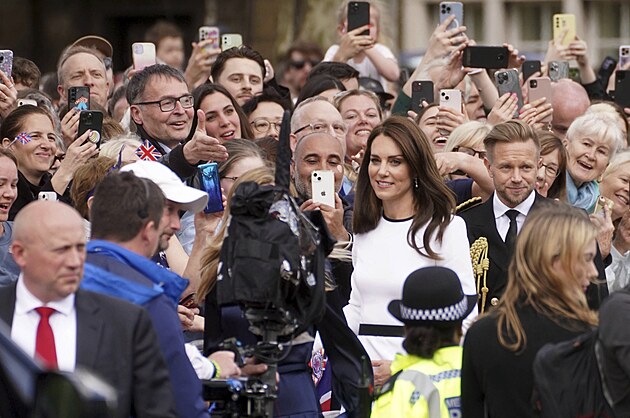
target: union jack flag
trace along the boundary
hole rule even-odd
[[[21,144],[25,145],[29,143],[32,139],[32,137],[26,132],[20,132],[15,138],[15,140],[20,142]]]
[[[144,140],[142,144],[136,149],[136,154],[140,160],[149,161],[157,161],[161,157],[161,153],[147,140]]]

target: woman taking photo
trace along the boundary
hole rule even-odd
[[[586,331],[596,323],[596,315],[587,306],[585,289],[598,273],[593,261],[596,254],[596,231],[584,212],[561,203],[550,203],[549,207],[541,208],[529,215],[517,239],[513,258],[509,268],[507,288],[496,309],[472,325],[465,337],[462,372],[462,396],[463,416],[468,418],[485,417],[531,417],[533,412],[531,401],[533,382],[532,364],[539,349],[544,345],[568,340]]]
[[[359,337],[374,364],[375,385],[382,385],[390,375],[390,364],[396,353],[402,352],[403,330],[402,323],[388,315],[387,303],[399,296],[405,279],[412,272],[424,266],[442,266],[452,269],[459,277],[465,294],[474,295],[475,291],[465,223],[462,219],[452,215],[455,207],[454,198],[440,176],[427,138],[413,122],[403,117],[396,116],[388,119],[373,130],[368,140],[365,154],[358,176],[353,224],[354,230],[352,290],[349,303],[344,310],[349,326]],[[468,318],[476,316],[475,310]]]

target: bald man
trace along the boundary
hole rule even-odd
[[[115,417],[175,417],[174,401],[166,367],[151,321],[146,311],[129,303],[80,289],[86,255],[86,241],[82,217],[74,209],[63,203],[47,201],[35,201],[22,209],[15,219],[14,236],[11,251],[22,272],[15,284],[0,288],[0,316],[11,328],[11,337],[30,357],[37,357],[47,368],[70,372],[80,367],[93,371],[116,389],[119,398]],[[42,335],[47,333],[49,337],[45,340]]]
[[[564,140],[567,131],[572,122],[578,117],[584,114],[590,105],[590,100],[586,91],[583,86],[569,79],[562,79],[552,84],[552,92],[553,96],[552,101],[553,112],[552,127],[553,132]]]

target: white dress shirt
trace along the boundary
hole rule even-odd
[[[517,210],[520,214],[516,217],[517,227],[517,234],[520,232],[526,218],[535,200],[535,193],[533,190],[526,199],[514,208],[511,208],[504,204],[498,197],[495,192],[493,196],[493,210],[495,217],[496,228],[501,238],[505,241],[510,223],[510,219],[506,214],[507,211],[511,209]]]
[[[19,275],[16,287],[16,300],[13,321],[11,328],[11,339],[30,356],[34,358],[35,354],[37,329],[40,321],[40,316],[34,309],[44,306],[51,307],[57,311],[51,315],[49,321],[54,335],[57,360],[59,370],[70,372],[74,371],[76,362],[77,330],[76,310],[74,305],[75,299],[74,293],[61,300],[45,304],[33,295],[25,286],[22,275]]]

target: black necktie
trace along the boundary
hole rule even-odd
[[[505,242],[508,247],[513,251],[515,241],[517,236],[517,223],[516,219],[519,213],[517,210],[511,209],[506,212],[506,216],[510,219],[510,223],[508,231],[506,235]]]

